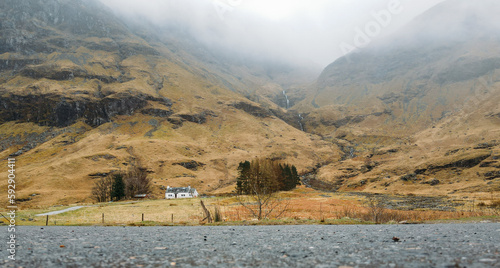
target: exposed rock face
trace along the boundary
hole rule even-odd
[[[432,179],[431,181],[425,182],[423,183],[428,184],[432,186],[435,186],[441,183],[440,182],[440,181],[436,179]]]
[[[157,115],[164,117],[170,115],[170,101],[159,97],[154,92],[140,93],[142,89],[130,90],[115,94],[111,93],[101,94],[101,84],[109,85],[125,83],[135,79],[121,64],[122,60],[134,55],[151,56],[159,56],[158,52],[153,48],[136,36],[101,3],[96,0],[49,0],[45,1],[31,0],[7,0],[0,2],[0,108],[0,123],[11,121],[30,122],[43,126],[66,127],[81,119],[90,126],[95,127],[111,121],[115,115],[131,115],[144,108],[150,101],[159,102],[166,107],[165,111],[144,110],[144,114]],[[65,93],[76,86],[64,84],[64,82],[76,83],[83,88],[81,94]],[[44,89],[40,91],[39,85],[35,81],[44,81]],[[65,90],[51,90],[56,88]],[[155,77],[154,73],[148,76]],[[25,92],[19,93],[19,89]]]
[[[25,135],[19,135],[7,137],[2,135],[0,138],[0,152],[12,146],[25,144],[27,144],[16,153],[19,155],[26,151],[28,151],[40,144],[51,139],[56,136],[60,134],[61,131],[57,130],[56,131],[52,130],[47,131],[42,133],[25,133]]]
[[[477,166],[482,167],[489,167],[492,162],[488,161],[483,161],[491,157],[491,152],[487,151],[478,151],[480,152],[468,153],[464,153],[458,156],[452,155],[453,156],[448,155],[447,158],[417,169],[412,173],[401,177],[401,180],[406,181],[415,181],[418,175],[426,174],[427,175],[433,175],[440,171],[449,169],[456,170],[464,170],[472,168]],[[436,185],[440,182],[437,179],[438,183],[430,181],[423,183],[429,184],[432,186]]]
[[[172,165],[178,165],[190,170],[197,171],[199,167],[202,167],[206,165],[202,163],[193,160],[191,161],[175,163]]]
[[[237,109],[245,111],[245,112],[254,116],[264,118],[272,116],[272,113],[268,110],[264,108],[257,106],[251,104],[246,102],[239,102],[237,103],[230,104]]]
[[[4,108],[0,112],[0,122],[16,121],[21,122],[33,122],[43,126],[65,127],[73,124],[82,117],[88,125],[95,127],[111,121],[112,117],[119,115],[131,115],[136,111],[146,106],[149,100],[161,102],[166,105],[169,105],[168,100],[146,96],[116,95],[106,97],[102,99],[83,99],[73,100],[53,94],[41,95],[36,96],[32,95],[23,96],[10,94],[0,98],[0,107]]]
[[[352,124],[356,124],[364,121],[367,117],[371,116],[375,116],[378,117],[384,115],[390,115],[393,113],[389,110],[384,110],[386,111],[374,113],[367,115],[357,115],[349,116],[336,120],[328,120],[324,118],[321,119],[321,123],[326,126],[333,126],[337,128],[339,128],[346,125]]]
[[[154,117],[168,118],[169,116],[173,114],[174,113],[170,110],[160,109],[156,109],[150,108],[152,109],[145,109],[141,110],[141,113],[147,115],[156,116]]]
[[[199,124],[203,124],[207,122],[207,116],[213,117],[217,117],[217,116],[214,112],[207,110],[204,111],[197,114],[180,114],[176,115],[178,116],[184,120],[194,123]]]
[[[500,171],[491,171],[493,172],[488,172],[484,174],[486,180],[493,180],[499,178],[500,178]]]
[[[500,169],[500,162],[496,161],[485,161],[481,163],[480,167],[491,167]]]
[[[0,62],[0,72],[9,70],[7,71],[17,72],[25,67],[25,66],[30,65],[34,65],[42,63],[42,60],[38,59],[18,59],[12,58],[14,59],[1,59]]]
[[[314,175],[305,175],[301,181],[306,187],[313,188],[313,189],[328,192],[336,192],[342,185],[344,181],[345,180],[339,179],[337,180],[333,183],[327,182],[317,179],[316,179]]]
[[[217,114],[209,110],[205,110],[199,113],[193,114],[175,114],[170,110],[150,109],[146,109],[140,112],[144,114],[152,115],[158,117],[162,117],[167,118],[167,121],[172,124],[174,129],[179,128],[183,126],[184,122],[190,122],[201,125],[206,123],[208,117],[217,117]]]
[[[427,170],[433,170],[451,168],[471,168],[479,164],[484,160],[491,156],[491,153],[485,152],[486,153],[476,154],[468,154],[458,158],[459,159],[453,159],[451,160],[447,163],[430,165]]]
[[[481,143],[474,147],[474,149],[490,149],[500,144],[500,142],[499,142],[495,140],[493,141],[488,142],[484,143]]]
[[[22,76],[34,79],[40,79],[44,78],[59,81],[64,81],[71,80],[78,77],[86,79],[91,80],[95,79],[106,84],[117,82],[124,83],[134,79],[122,74],[114,76],[110,75],[98,74],[93,74],[89,73],[86,69],[79,66],[67,67],[62,68],[56,65],[36,64],[32,64],[34,65],[29,65],[22,69],[20,73]],[[33,60],[33,62],[41,62],[41,60]]]

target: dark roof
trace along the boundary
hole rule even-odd
[[[171,188],[167,188],[166,193],[176,193],[174,194],[183,193],[189,193],[193,194],[195,190],[194,188],[188,187],[169,187]]]

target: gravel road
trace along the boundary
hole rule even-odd
[[[37,216],[41,216],[54,215],[63,213],[80,209],[86,207],[84,206],[74,206],[76,207],[71,207],[66,209],[55,211],[34,215]]]
[[[359,267],[500,267],[500,223],[482,223],[476,224],[335,226],[263,226],[215,227],[34,227],[17,226],[17,243],[16,262],[7,259],[7,250],[2,250],[3,257],[0,266],[9,267],[146,267],[163,267],[167,266],[186,267],[336,267],[344,266]],[[9,234],[3,226],[0,230],[6,248]],[[393,237],[400,238],[399,242],[393,241]]]

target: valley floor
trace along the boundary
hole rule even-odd
[[[499,200],[495,195],[483,196],[456,196],[452,197],[434,196],[401,195],[395,196],[360,193],[335,193],[318,191],[302,186],[290,192],[281,192],[277,195],[280,205],[266,220],[258,221],[241,203],[235,196],[164,200],[143,200],[114,202],[91,204],[76,204],[68,207],[62,206],[22,209],[16,213],[16,225],[94,225],[135,226],[214,225],[273,225],[324,224],[422,223],[456,221],[500,221],[500,211]],[[209,222],[205,219],[206,215],[201,206],[202,201],[210,212],[214,222]],[[253,205],[252,200],[245,200],[247,205]],[[2,218],[2,224],[6,224],[6,218]]]

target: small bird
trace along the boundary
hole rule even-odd
[[[400,240],[400,238],[394,236],[392,239],[394,242],[399,242]]]

